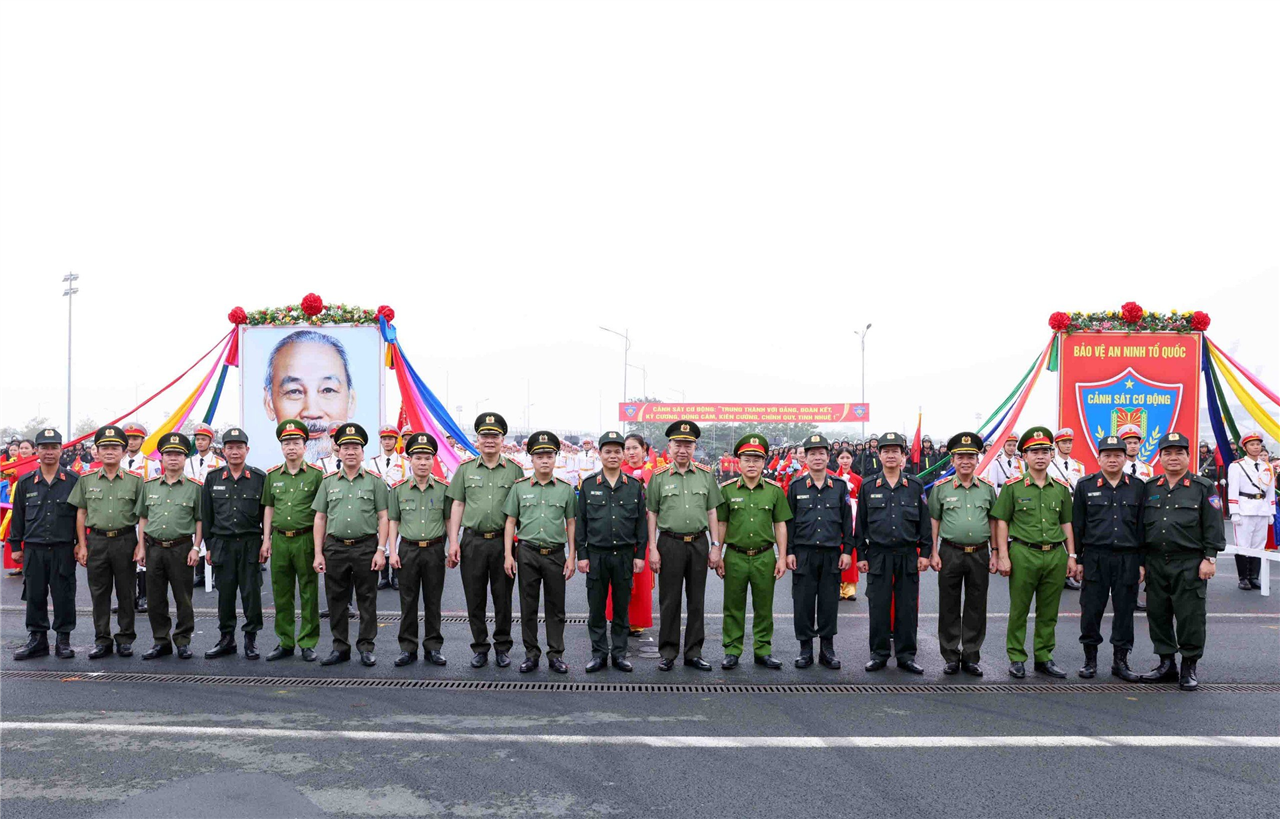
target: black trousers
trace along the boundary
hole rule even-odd
[[[92,606],[96,645],[110,645],[113,641],[111,631],[111,602],[113,587],[119,600],[117,619],[119,630],[114,640],[121,644],[131,644],[136,640],[134,603],[136,590],[136,565],[132,559],[136,544],[136,535],[131,528],[128,534],[110,539],[91,531],[87,535],[88,553],[86,571]]]
[[[29,632],[47,632],[50,628],[48,609],[49,596],[52,595],[54,616],[52,627],[56,633],[69,633],[74,630],[76,623],[75,599],[77,582],[73,544],[37,545],[26,543],[23,552],[23,598],[26,602],[26,627]]]
[[[965,662],[978,663],[986,632],[990,553],[989,547],[985,546],[974,552],[965,554],[964,549],[944,544],[940,546],[941,570],[938,577],[939,589],[939,636],[940,652],[945,662]]]
[[[1259,580],[1262,558],[1238,554],[1234,556],[1237,570],[1238,579],[1245,580]]]
[[[797,546],[794,550],[796,569],[792,572],[793,588],[794,627],[797,639],[803,644],[811,644],[815,636],[820,637],[822,645],[830,647],[837,632],[839,594],[841,572],[839,568],[840,548],[831,547]]]
[[[682,597],[687,601],[688,617],[685,629],[684,660],[700,658],[705,637],[704,606],[710,544],[704,534],[685,544],[684,539],[660,532],[656,545],[660,560],[660,570],[658,580],[660,616],[659,637],[659,650],[662,658],[674,660],[680,652],[680,640]]]
[[[1109,596],[1114,612],[1110,641],[1115,648],[1129,650],[1134,646],[1134,614],[1137,602],[1142,556],[1136,551],[1120,551],[1086,545],[1081,556],[1084,572],[1080,594],[1081,618],[1081,644],[1095,647],[1102,643],[1101,623]]]
[[[589,609],[588,629],[593,657],[603,659],[612,654],[615,659],[622,659],[626,655],[629,637],[629,606],[634,577],[633,567],[634,551],[631,547],[609,551],[590,549],[586,557],[590,565],[585,579]],[[605,616],[607,602],[612,589],[613,615],[611,634]]]
[[[218,589],[219,630],[222,635],[233,635],[237,623],[236,600],[238,589],[246,621],[242,630],[247,634],[255,634],[263,628],[261,590],[263,577],[259,560],[262,535],[253,535],[228,537],[212,536],[206,539],[206,547],[211,557],[214,576]]]
[[[468,530],[462,535],[460,544],[461,554],[460,570],[473,640],[471,646],[474,653],[487,653],[490,647],[486,615],[488,596],[492,594],[495,619],[492,647],[498,652],[509,653],[513,645],[511,634],[512,622],[512,597],[514,581],[505,574],[505,548],[502,536],[487,539]]]
[[[327,536],[322,551],[325,562],[325,592],[330,614],[329,618],[333,649],[340,652],[350,652],[348,607],[353,590],[360,619],[356,647],[359,652],[373,652],[377,630],[377,572],[370,567],[377,548],[377,536],[370,536],[349,547],[331,536]]]
[[[191,541],[188,537],[185,542],[180,542],[166,548],[156,543],[148,543],[146,547],[147,567],[145,574],[146,591],[149,602],[148,616],[156,645],[189,646],[194,629],[194,613],[192,605],[193,574],[187,560],[191,550]],[[172,590],[177,616],[171,639],[170,632],[174,622],[170,619],[168,594]]]
[[[867,561],[869,565],[867,591],[870,618],[869,627],[870,655],[874,658],[887,660],[890,655],[890,633],[893,638],[893,648],[899,663],[915,659],[917,647],[918,596],[919,589],[918,552],[914,549],[878,549],[873,547],[868,552]]]
[[[564,577],[565,550],[562,546],[543,556],[537,549],[521,544],[515,547],[520,595],[522,638],[527,658],[538,660],[542,653],[537,640],[538,615],[540,592],[545,588],[545,624],[547,643],[547,657],[552,658],[562,657],[564,649],[565,605],[566,581]]]
[[[418,606],[420,598],[424,607],[424,625],[422,647],[424,651],[439,651],[443,645],[441,626],[441,603],[446,574],[445,542],[420,548],[416,542],[402,540],[398,552],[402,564],[398,576],[402,616],[398,636],[401,651],[416,652],[418,635]]]

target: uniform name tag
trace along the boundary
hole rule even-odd
[[[957,496],[952,496],[954,497],[950,497],[944,498],[944,502],[954,502],[959,501],[959,497]]]
[[[809,499],[810,495],[806,494],[802,494],[804,495],[797,495],[797,500]]]
[[[877,499],[884,497],[882,493],[873,493],[869,495],[870,498]]]
[[[599,496],[604,494],[603,491],[597,490],[591,490],[590,494],[595,496]]]
[[[1088,492],[1086,497],[1099,497],[1103,494],[1100,492]]]

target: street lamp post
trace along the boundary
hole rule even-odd
[[[639,369],[642,373],[642,394],[645,399],[648,399],[647,386],[647,371],[646,367],[639,365],[627,365],[632,368]],[[624,393],[625,391],[625,382],[624,384]]]
[[[67,285],[62,296],[68,297],[68,348],[67,385],[67,422],[65,430],[66,439],[70,440],[73,436],[73,431],[71,423],[72,358],[72,308],[73,296],[79,291],[75,284],[79,277],[76,273],[70,273],[61,280]]]
[[[866,400],[865,385],[865,347],[866,336],[872,326],[869,322],[862,331],[853,330],[859,335],[861,343],[861,395],[860,402],[865,404]],[[866,436],[866,424],[865,420],[861,424],[861,434],[864,440]]]
[[[624,403],[628,400],[627,387],[627,382],[628,356],[630,347],[629,334],[629,327],[623,333],[603,326],[597,326],[601,329],[623,338],[624,342],[624,359],[623,382],[623,393],[622,400]]]

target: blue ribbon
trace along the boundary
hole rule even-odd
[[[1222,457],[1224,465],[1228,464],[1231,457],[1230,439],[1227,434],[1224,424],[1220,403],[1220,398],[1215,388],[1212,370],[1213,366],[1210,355],[1207,340],[1202,339],[1202,371],[1205,387],[1207,408],[1219,455]]]
[[[462,446],[474,455],[479,456],[479,452],[471,442],[469,438],[452,418],[442,403],[426,385],[412,366],[403,348],[398,342],[395,328],[389,324],[383,316],[379,316],[379,325],[382,336],[385,342],[396,347],[400,355],[401,361],[411,382],[435,421]]]

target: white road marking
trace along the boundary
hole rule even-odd
[[[1117,747],[1165,748],[1170,747],[1280,748],[1280,736],[1070,736],[809,736],[787,737],[759,736],[694,736],[511,734],[321,730],[173,725],[9,721],[0,723],[0,732],[19,731],[74,734],[203,737],[250,739],[333,740],[375,742],[460,743],[590,746],[606,745],[635,747],[717,749],[807,749],[872,748],[943,749]]]

